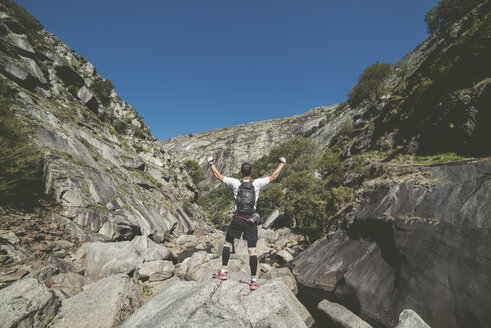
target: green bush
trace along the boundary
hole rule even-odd
[[[203,180],[204,180],[204,177],[201,166],[196,161],[192,160],[187,160],[183,162],[183,164],[186,171],[187,171],[191,178],[194,184],[197,185]]]
[[[285,216],[290,219],[291,222],[295,222],[302,233],[306,236],[312,239],[318,239],[323,232],[328,219],[327,212],[328,199],[325,199],[326,193],[320,193],[317,187],[312,189],[296,193],[289,193],[287,199],[285,202]]]
[[[121,135],[126,134],[129,128],[129,124],[127,122],[117,119],[115,119],[113,123],[113,126],[116,131]]]
[[[42,190],[43,162],[43,154],[33,141],[29,136],[29,130],[10,112],[8,103],[5,98],[0,98],[0,204],[22,205],[21,206],[33,204],[41,194]]]
[[[234,195],[232,191],[228,186],[224,184],[220,184],[219,186],[212,190],[206,195],[201,195],[198,199],[198,203],[205,212],[207,217],[214,225],[218,225],[222,224],[230,219],[226,217],[225,212],[233,209],[234,201]]]
[[[145,131],[143,129],[136,127],[134,127],[134,136],[135,136],[141,139],[147,139],[147,135]]]
[[[438,5],[426,12],[424,20],[427,26],[428,33],[432,34],[444,30],[462,18],[480,3],[485,2],[481,0],[439,0]]]
[[[340,125],[340,132],[345,135],[350,136],[353,132],[354,131],[353,122],[352,118],[348,117],[350,118],[346,118]]]
[[[31,14],[22,6],[18,4],[14,1],[8,0],[1,0],[1,4],[12,10],[14,15],[25,28],[28,32],[33,31],[39,31],[44,28],[42,24]]]
[[[91,86],[92,91],[93,91],[96,96],[101,102],[104,105],[108,105],[111,99],[111,94],[114,87],[113,83],[109,80],[101,78],[102,77],[97,77]]]
[[[352,188],[341,186],[333,188],[329,191],[331,192],[331,197],[329,209],[331,212],[331,214],[334,214],[340,210],[352,201],[354,197],[354,191]]]
[[[379,97],[383,95],[384,90],[383,88],[384,84],[383,83],[386,78],[390,75],[392,68],[389,63],[381,63],[377,61],[377,62],[366,68],[359,77],[358,82],[348,93],[348,102],[351,106],[355,106],[359,104],[364,100],[367,100],[373,102]]]
[[[280,181],[288,176],[291,172],[312,170],[318,165],[318,146],[312,141],[304,137],[297,136],[273,148],[269,155],[263,157],[253,163],[252,168],[253,169],[252,174],[253,178],[262,177],[271,174],[278,165],[278,157],[285,157],[288,163],[283,170],[277,181]]]
[[[272,183],[265,188],[261,191],[257,206],[257,211],[261,216],[265,217],[272,213],[274,209],[281,206],[284,198],[284,194],[282,188],[282,186],[278,183]]]
[[[338,154],[329,149],[327,149],[324,153],[320,161],[319,167],[319,171],[323,179],[324,179],[330,183],[328,184],[336,186],[339,185],[343,182],[345,178],[344,167],[343,162],[339,158]]]
[[[133,144],[133,146],[134,150],[138,153],[140,153],[144,151],[144,148],[139,144],[135,144],[137,143]]]

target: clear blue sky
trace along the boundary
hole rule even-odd
[[[112,80],[119,95],[137,110],[158,139],[165,139],[183,134],[196,133],[222,127],[303,113],[316,106],[336,104],[346,99],[347,92],[356,82],[363,69],[377,61],[394,63],[428,37],[423,14],[437,4],[437,0],[350,0],[338,1],[316,0],[85,0],[16,0],[39,19],[45,27],[78,53],[93,63],[102,77]]]

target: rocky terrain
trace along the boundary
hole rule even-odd
[[[242,163],[246,161],[253,162],[270,152],[273,147],[296,136],[302,136],[321,125],[326,124],[328,118],[337,106],[315,108],[306,113],[290,117],[269,120],[228,127],[195,134],[184,135],[157,143],[166,151],[175,154],[175,158],[180,161],[189,160],[196,160],[211,178],[211,173],[206,162],[207,156],[214,156],[217,168],[228,175],[238,172]]]
[[[0,76],[2,99],[9,100],[9,109],[31,130],[33,142],[43,152],[42,195],[29,210],[8,206],[0,208],[0,327],[396,327],[487,327],[490,320],[490,230],[491,168],[489,134],[491,101],[489,56],[489,1],[485,1],[448,30],[430,37],[393,67],[390,75],[384,82],[386,94],[372,101],[316,108],[304,114],[157,141],[134,108],[123,101],[90,63],[75,53],[53,35],[32,23],[32,18],[15,9],[9,1],[0,0]],[[335,231],[326,228],[324,237],[312,243],[293,226],[278,227],[275,220],[284,214],[280,205],[259,228],[258,254],[260,290],[249,291],[249,258],[244,240],[235,241],[229,265],[231,273],[229,281],[211,280],[212,273],[220,267],[224,233],[210,226],[197,202],[199,189],[181,162],[188,159],[197,161],[206,172],[205,158],[213,154],[222,173],[234,174],[242,161],[255,161],[268,154],[277,145],[299,135],[314,141],[321,151],[332,150],[341,161],[346,176],[341,185],[353,191],[354,198],[333,215]]]
[[[98,74],[94,66],[70,49],[53,35],[43,30],[30,32],[23,27],[6,7],[0,7],[0,43],[0,77],[4,88],[15,112],[32,129],[34,138],[45,153],[44,166],[44,192],[59,208],[53,215],[68,223],[73,222],[112,240],[127,240],[141,234],[150,235],[154,241],[162,242],[167,234],[189,233],[199,228],[207,230],[207,224],[198,207],[193,203],[198,191],[187,173],[168,153],[158,146],[138,113],[129,105],[120,99],[113,89],[100,90],[104,80]],[[184,204],[185,200],[189,204],[185,211]]]
[[[490,249],[488,217],[491,213],[486,201],[490,196],[490,149],[485,140],[489,140],[491,97],[489,55],[489,2],[485,1],[448,30],[430,37],[395,65],[385,83],[385,95],[373,101],[365,101],[356,106],[345,104],[333,107],[325,122],[306,135],[323,149],[335,149],[343,160],[348,176],[344,184],[355,189],[355,199],[336,216],[340,229],[313,244],[293,261],[293,273],[299,285],[301,299],[319,323],[342,325],[336,306],[342,304],[353,312],[346,315],[348,321],[354,324],[353,313],[375,326],[388,327],[395,326],[404,308],[415,310],[431,327],[484,327],[489,320],[487,310],[491,304],[491,298],[483,291],[490,288],[487,277],[491,271],[486,251]],[[195,139],[182,144],[182,156],[188,156],[187,149],[195,149],[188,144],[201,144],[198,134]],[[353,170],[357,154],[363,157],[362,169]],[[243,151],[243,144],[227,144],[230,153],[237,149]],[[213,136],[207,135],[205,143],[214,144]],[[201,153],[214,152],[212,145]],[[178,138],[163,143],[176,144]],[[447,151],[457,153],[446,156]]]

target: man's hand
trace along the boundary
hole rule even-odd
[[[279,160],[281,163],[286,164],[286,159],[284,157],[280,157]]]
[[[208,164],[211,165],[212,164],[214,160],[213,156],[209,156],[207,160]]]

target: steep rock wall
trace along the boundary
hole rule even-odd
[[[491,299],[485,291],[491,287],[488,277],[491,272],[491,263],[487,254],[491,246],[491,226],[489,220],[491,208],[487,199],[491,199],[491,160],[483,160],[477,162],[421,168],[419,172],[402,181],[387,181],[365,186],[358,196],[357,204],[351,213],[346,232],[339,231],[316,243],[294,260],[294,274],[301,285],[312,289],[315,294],[341,302],[370,322],[384,326],[392,326],[397,320],[399,313],[406,308],[414,309],[431,327],[486,327],[491,319],[488,311]]]
[[[232,174],[238,172],[242,163],[247,161],[252,162],[269,153],[273,147],[295,136],[303,135],[311,129],[318,126],[321,121],[326,121],[329,114],[336,110],[336,105],[328,107],[317,107],[306,113],[294,116],[251,123],[219,129],[191,135],[182,136],[159,142],[160,146],[166,151],[175,154],[176,158],[181,161],[189,159],[197,161],[211,176],[211,172],[206,165],[206,158],[214,155],[217,168],[225,174]]]
[[[11,109],[32,129],[34,138],[45,153],[45,191],[60,207],[53,213],[114,240],[132,239],[135,235],[144,234],[161,243],[166,235],[188,233],[198,229],[208,229],[208,225],[195,201],[197,190],[187,173],[173,158],[170,154],[154,143],[155,139],[134,108],[122,101],[107,81],[100,77],[93,65],[70,49],[52,34],[43,30],[37,31],[27,31],[8,7],[0,5],[0,75],[3,93],[1,97],[9,99]]]

